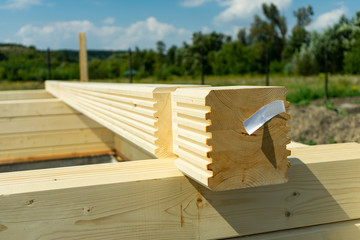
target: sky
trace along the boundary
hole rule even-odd
[[[339,1],[325,0],[224,0],[74,0],[0,0],[0,43],[16,43],[28,46],[32,45],[39,49],[78,49],[78,32],[86,32],[87,44],[87,49],[123,50],[137,46],[141,49],[155,48],[157,41],[163,41],[167,47],[174,45],[180,46],[185,42],[190,43],[193,32],[209,33],[213,31],[219,32],[235,37],[239,28],[249,28],[253,20],[255,14],[262,14],[261,3],[274,3],[287,20],[289,33],[296,21],[292,12],[302,6],[312,5],[314,12],[313,20],[308,30],[321,31],[338,20],[343,14],[349,18],[354,17],[356,12],[360,10],[360,1],[350,0]]]

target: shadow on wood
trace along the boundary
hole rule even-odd
[[[314,164],[309,167],[298,158],[292,158],[291,161],[294,166],[289,169],[289,182],[285,184],[259,187],[221,192],[215,192],[208,189],[190,179],[189,181],[198,191],[197,207],[199,219],[198,220],[200,232],[205,233],[200,239],[219,238],[223,237],[225,232],[232,232],[234,236],[243,236],[280,230],[303,227],[334,222],[350,220],[355,218],[350,213],[359,213],[360,208],[359,204],[355,207],[350,203],[354,201],[354,197],[359,199],[359,185],[354,189],[351,180],[345,181],[346,173],[339,177],[339,170],[336,166],[336,161],[325,165]],[[353,231],[358,231],[358,237],[360,237],[360,231],[355,225]],[[338,184],[334,183],[340,179],[345,180]],[[340,239],[346,239],[346,236],[341,236]],[[212,223],[217,220],[216,224]]]
[[[269,130],[268,123],[265,123],[264,125],[264,129],[262,139],[262,145],[261,149],[265,155],[266,157],[271,163],[274,167],[275,168],[277,168],[275,153],[274,143]]]

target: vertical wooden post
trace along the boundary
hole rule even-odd
[[[79,33],[79,58],[80,76],[80,81],[83,82],[88,82],[88,71],[87,56],[86,41],[86,37],[84,32],[80,32],[82,33]]]
[[[48,72],[48,80],[51,80],[52,76],[51,78],[51,59],[50,52],[50,48],[48,48],[47,51],[47,58]]]

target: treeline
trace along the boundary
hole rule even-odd
[[[274,4],[262,4],[263,16],[255,15],[249,30],[239,29],[236,39],[221,33],[214,32],[207,34],[197,32],[193,34],[191,43],[183,43],[181,47],[173,46],[167,48],[164,42],[160,41],[156,43],[155,49],[142,49],[136,48],[132,50],[131,63],[136,78],[156,77],[158,79],[165,80],[175,76],[199,76],[203,70],[205,75],[221,75],[264,74],[268,71],[271,73],[293,75],[312,75],[324,72],[326,63],[327,70],[332,73],[360,74],[360,11],[352,19],[343,16],[333,25],[320,32],[316,31],[309,32],[307,28],[311,23],[314,12],[312,6],[302,7],[293,12],[296,22],[295,26],[291,29],[288,28],[286,19]],[[22,46],[2,44],[0,48],[0,79],[15,80],[43,80],[48,78],[46,51],[39,51],[32,47],[27,48]],[[106,79],[123,77],[129,70],[129,55],[127,51],[88,51],[89,61],[89,74],[91,79]],[[63,51],[51,51],[51,73],[53,79],[75,79],[79,78],[78,57],[78,51],[61,50]]]

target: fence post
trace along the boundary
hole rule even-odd
[[[87,57],[86,40],[86,36],[84,32],[80,32],[82,33],[79,33],[79,57],[80,75],[80,81],[83,82],[88,82],[89,78],[88,77],[88,68]]]

